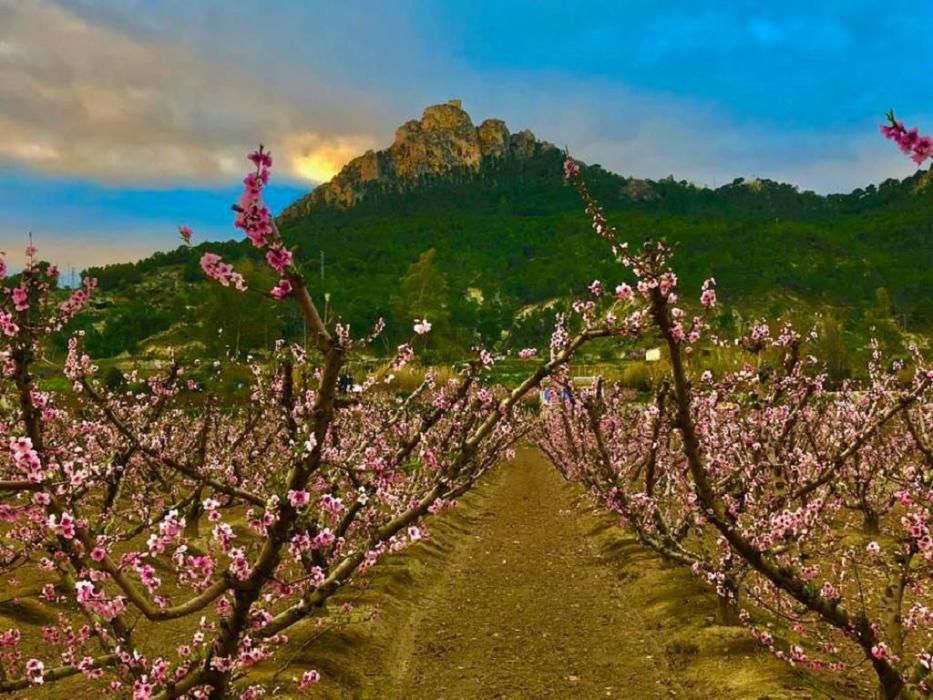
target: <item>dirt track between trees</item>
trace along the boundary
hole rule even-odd
[[[469,698],[670,697],[680,689],[664,668],[664,648],[654,648],[651,638],[638,632],[648,626],[638,610],[631,609],[617,593],[624,582],[602,562],[592,537],[587,535],[564,482],[539,453],[528,450],[511,465],[485,506],[485,513],[468,544],[462,548],[414,621],[408,639],[403,639],[398,669],[402,680],[399,697],[454,700]]]
[[[453,510],[428,520],[431,539],[381,563],[357,608],[364,617],[367,609],[379,610],[376,621],[343,626],[324,634],[301,654],[292,670],[319,668],[326,679],[317,691],[324,698],[379,700],[510,700],[622,698],[626,699],[685,698],[692,700],[819,700],[869,697],[864,690],[794,670],[768,654],[741,628],[715,625],[716,596],[686,569],[664,563],[615,526],[614,520],[596,509],[578,486],[566,483],[538,450],[525,448],[514,462],[500,467]]]

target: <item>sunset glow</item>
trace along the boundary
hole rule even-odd
[[[318,183],[331,179],[350,160],[360,154],[372,145],[369,139],[360,137],[343,138],[326,141],[314,134],[297,137],[293,146],[286,146],[288,153],[292,154],[290,158],[290,168],[293,174],[303,179]]]

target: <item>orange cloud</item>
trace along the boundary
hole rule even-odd
[[[313,76],[298,101],[271,82],[229,65],[165,37],[129,34],[112,25],[94,23],[65,8],[39,0],[23,3],[0,2],[0,160],[17,162],[42,171],[77,175],[123,184],[186,180],[222,182],[238,175],[245,167],[244,154],[262,142],[276,153],[281,174],[318,182],[330,178],[341,165],[373,143],[371,137],[359,133],[360,120],[341,118],[352,102],[333,90],[328,102],[313,101]]]
[[[318,183],[331,179],[348,161],[374,146],[373,138],[362,136],[344,136],[328,137],[312,133],[301,133],[290,137],[285,141],[284,148],[288,161],[287,166],[292,173],[302,178]]]

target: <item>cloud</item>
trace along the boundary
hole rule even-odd
[[[495,77],[496,92],[488,91],[489,75],[463,80],[465,105],[475,115],[502,116],[512,128],[529,126],[539,138],[554,141],[588,163],[596,163],[623,175],[658,179],[669,175],[705,186],[721,185],[738,177],[775,179],[822,193],[847,191],[889,178],[910,176],[917,169],[877,133],[878,119],[868,119],[843,128],[831,129],[801,126],[790,127],[739,119],[717,103],[661,92],[630,89],[605,79],[582,80],[568,73],[501,72]]]
[[[51,3],[0,0],[0,159],[20,163],[44,172],[81,175],[122,184],[186,180],[205,182],[228,181],[243,171],[243,154],[263,140],[275,151],[285,149],[283,163],[292,177],[320,180],[331,176],[355,150],[373,145],[372,129],[379,121],[379,110],[370,108],[367,120],[346,113],[362,100],[342,99],[341,90],[327,87],[331,100],[325,105],[284,98],[274,81],[262,81],[248,65],[231,65],[163,35],[134,34],[120,27],[91,21]],[[324,94],[312,86],[311,94]]]
[[[358,136],[324,136],[318,133],[303,132],[289,135],[284,143],[284,150],[287,154],[289,170],[302,178],[318,182],[330,179],[341,166],[373,146],[373,138]]]
[[[60,267],[64,284],[72,284],[72,267],[76,278],[85,268],[120,262],[132,262],[143,258],[160,249],[164,250],[170,246],[156,244],[157,238],[152,235],[133,235],[112,239],[102,238],[98,231],[86,232],[70,231],[64,234],[44,235],[35,240],[39,258]],[[19,232],[6,232],[0,229],[0,238],[4,243],[0,251],[5,253],[5,258],[13,271],[20,270],[25,262],[25,248],[29,239]]]
[[[904,104],[873,83],[857,91],[848,59],[858,59],[875,23],[863,21],[864,11],[808,13],[809,3],[791,12],[739,11],[737,7],[694,10],[694,3],[669,3],[665,10],[646,12],[620,9],[606,22],[598,11],[532,3],[520,12],[523,29],[517,34],[509,14],[478,4],[441,6],[363,0],[350,4],[281,3],[271,12],[245,1],[127,0],[118,4],[87,0],[0,0],[0,158],[40,172],[89,178],[123,187],[230,184],[243,172],[243,154],[261,141],[272,148],[280,175],[299,181],[321,181],[363,150],[388,146],[394,128],[432,103],[460,96],[477,122],[486,117],[504,117],[513,131],[526,127],[584,158],[625,174],[647,177],[673,175],[706,185],[751,176],[782,178],[817,191],[839,191],[911,172],[911,167],[876,136],[876,117],[891,104]],[[578,62],[584,44],[600,59],[598,67]],[[843,114],[828,110],[825,103],[850,106]]]

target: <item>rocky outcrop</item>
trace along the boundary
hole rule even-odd
[[[487,119],[480,126],[477,131],[481,155],[484,157],[504,157],[510,154],[510,134],[505,124],[502,120],[494,119]]]
[[[550,144],[537,141],[533,133],[527,130],[511,134],[503,121],[489,118],[476,127],[458,99],[425,108],[421,119],[408,121],[396,129],[394,141],[386,150],[367,152],[349,162],[332,180],[317,187],[314,191],[282,212],[285,217],[305,214],[317,206],[350,207],[360,201],[374,184],[400,190],[421,186],[427,176],[466,171],[478,172],[484,163],[492,159],[528,159],[545,150],[555,148]]]

